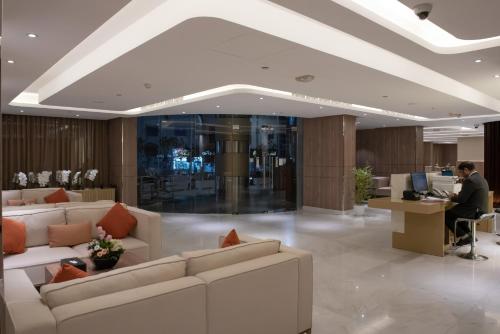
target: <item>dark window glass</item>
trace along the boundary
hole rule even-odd
[[[138,123],[138,188],[139,206],[149,210],[171,212],[216,213],[250,213],[296,209],[296,178],[297,155],[297,119],[293,117],[250,116],[234,115],[182,115],[180,116],[154,116],[140,117]]]

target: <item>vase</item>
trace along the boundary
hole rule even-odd
[[[96,270],[100,270],[109,269],[113,268],[119,260],[119,256],[112,256],[114,257],[96,258],[98,257],[91,258],[91,259],[94,264]]]

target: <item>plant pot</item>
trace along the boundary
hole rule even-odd
[[[114,257],[98,258],[96,257],[91,259],[94,264],[95,268],[95,270],[99,270],[110,269],[114,267],[118,261],[119,260],[119,256],[112,256]]]
[[[364,216],[366,208],[366,206],[362,204],[355,204],[353,208],[354,215],[357,216]]]

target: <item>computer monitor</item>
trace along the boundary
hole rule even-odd
[[[453,171],[448,169],[444,169],[446,170],[442,170],[441,175],[444,176],[453,176]]]
[[[418,172],[414,173],[411,173],[412,184],[413,186],[414,191],[421,193],[422,192],[428,192],[428,188],[427,177],[425,173],[423,172]]]

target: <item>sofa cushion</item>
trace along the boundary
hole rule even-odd
[[[53,187],[55,188],[42,188],[22,189],[21,192],[21,198],[24,199],[36,199],[36,203],[40,204],[44,204],[46,203],[44,199],[44,197],[45,197],[62,188]]]
[[[57,206],[54,204],[32,204],[32,205],[12,206],[7,206],[2,208],[3,213],[7,212],[16,211],[22,211],[40,209],[45,209],[54,208]]]
[[[71,265],[67,263],[64,263],[56,274],[49,283],[59,283],[64,282],[75,279],[80,278],[88,277],[89,275],[88,273]]]
[[[199,273],[242,262],[265,256],[276,254],[279,252],[280,245],[280,241],[276,240],[260,240],[262,241],[257,241],[224,248],[183,252],[182,255],[187,261],[187,275],[192,276]]]
[[[10,206],[21,206],[37,204],[35,199],[10,199],[8,200],[7,201],[7,205]]]
[[[59,209],[55,208],[53,209],[39,209],[7,212],[2,216],[18,221],[23,222],[26,226],[26,234],[27,232],[26,243],[27,247],[39,246],[48,244],[48,225],[62,225],[66,224],[65,212],[64,209]]]
[[[109,210],[114,204],[102,204],[96,203],[92,205],[86,205],[74,207],[70,207],[66,208],[66,219],[68,224],[72,224],[85,222],[90,221],[92,229],[92,237],[97,239],[97,230],[96,225],[106,214]]]
[[[127,209],[123,207],[120,203],[116,203],[104,216],[96,225],[103,228],[106,233],[114,238],[120,239],[124,238],[134,229],[137,224],[137,220],[134,216],[129,213]]]
[[[2,206],[4,207],[8,205],[8,200],[21,200],[21,190],[3,190],[2,193]]]
[[[54,203],[69,202],[69,198],[66,193],[64,189],[60,188],[54,192],[44,197],[45,204],[46,203]]]
[[[90,298],[157,283],[184,277],[186,265],[185,260],[178,256],[172,256],[153,261],[143,263],[138,265],[117,269],[104,273],[84,278],[61,283],[52,284],[48,284],[41,287],[41,296],[44,301],[50,308],[75,302]]]
[[[111,205],[111,206],[115,204],[115,201],[111,200],[98,200],[100,201],[90,202],[65,202],[53,204],[57,207],[65,208],[72,207],[93,206],[98,205]]]
[[[127,237],[123,239],[120,239],[126,252],[130,252],[137,256],[145,261],[150,257],[148,257],[149,251],[149,245],[145,242],[141,240],[137,239],[133,237]],[[79,253],[81,257],[89,257],[89,252],[87,248],[88,243],[83,243],[73,247],[73,249]]]
[[[32,247],[27,248],[25,253],[19,254],[4,256],[4,269],[17,269],[60,262],[61,259],[66,258],[77,257],[80,255],[76,251],[69,247],[63,247],[51,248],[47,245],[44,246]]]
[[[3,254],[20,254],[25,252],[26,234],[26,228],[24,223],[15,221],[8,218],[2,218],[2,228],[3,250]]]
[[[222,242],[221,248],[225,248],[231,246],[237,245],[241,243],[237,233],[235,229],[232,229],[225,237]]]
[[[49,246],[52,247],[73,246],[85,243],[88,243],[91,239],[91,229],[90,222],[85,223],[65,225],[49,225],[48,230]]]

